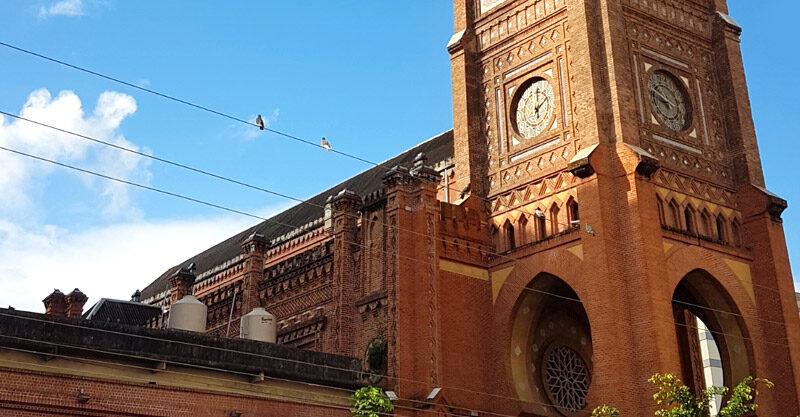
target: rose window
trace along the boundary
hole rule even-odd
[[[543,373],[544,385],[552,401],[558,406],[571,412],[576,412],[586,407],[585,401],[590,384],[590,376],[586,363],[577,352],[565,346],[561,346],[552,349],[547,353],[544,359]]]

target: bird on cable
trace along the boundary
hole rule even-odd
[[[326,150],[331,152],[332,148],[330,144],[326,139],[324,136],[321,141],[321,147]]]
[[[265,125],[261,115],[259,114],[256,119],[255,123],[261,131],[265,129]]]

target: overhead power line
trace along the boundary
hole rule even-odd
[[[0,146],[0,150],[2,150],[44,162],[54,164],[69,169],[121,183],[129,185],[211,207],[254,218],[280,225],[294,227],[288,224],[217,204],[197,199],[180,194],[110,176],[85,169],[68,164],[37,156],[20,151]],[[580,299],[551,292],[524,286],[513,285],[524,291],[528,291],[582,304],[584,303]],[[744,318],[743,314],[705,307],[673,298],[669,301],[673,302],[720,313]],[[401,258],[421,264],[423,261],[416,258],[403,255],[399,255]],[[785,323],[760,318],[756,316],[756,320],[782,325]],[[345,243],[351,244],[359,247],[366,248],[362,243],[345,241]],[[780,343],[765,341],[765,343],[779,344]],[[385,254],[392,255],[385,251]]]
[[[11,49],[80,71],[151,94],[176,102],[213,114],[260,129],[296,141],[328,151],[330,151],[355,160],[376,166],[380,165],[373,162],[355,155],[330,148],[312,141],[284,132],[257,124],[232,115],[167,94],[131,83],[116,77],[111,76],[54,58],[17,46],[0,41],[0,45]]]
[[[248,121],[224,112],[164,93],[137,85],[133,83],[74,64],[39,53],[25,48],[0,41],[1,46],[64,66],[151,94],[201,110],[264,130],[268,131],[277,135],[328,151],[377,167],[381,167],[387,171],[391,168],[351,153],[346,152],[331,148],[323,138],[320,144],[307,139],[271,128],[266,127],[261,123]],[[522,213],[527,216],[536,216],[522,207],[509,209],[509,211]],[[491,199],[473,194],[472,196],[486,202],[491,203]],[[443,186],[447,193],[454,191],[459,194],[461,190],[454,190],[448,186]],[[572,224],[555,223],[560,227],[572,227]],[[726,156],[732,153],[727,151]]]
[[[0,114],[84,139],[153,160],[228,182],[315,207],[324,209],[323,205],[318,204],[269,189],[253,185],[245,182],[197,168],[181,163],[162,158],[85,135],[30,119],[11,113],[0,110]],[[194,202],[244,215],[288,227],[295,228],[296,226],[233,209],[148,186],[112,177],[32,155],[6,148],[1,148],[7,151],[30,157],[44,162],[48,162],[114,181]],[[721,313],[742,317],[741,314],[714,309],[673,299],[672,302]],[[380,222],[381,225],[425,237],[430,237],[425,234],[417,231]],[[486,254],[515,262],[519,259],[486,249]],[[548,294],[569,301],[581,302],[580,300],[556,294]],[[758,317],[758,320],[775,324],[784,324],[779,322]],[[447,243],[444,238],[434,237],[436,241]],[[358,219],[358,216],[346,213],[345,215]],[[456,242],[455,246],[466,246],[466,244]],[[355,244],[362,247],[367,247],[361,244]],[[416,262],[420,260],[409,258]]]

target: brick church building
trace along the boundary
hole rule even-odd
[[[428,397],[466,415],[583,416],[599,404],[615,405],[626,416],[651,416],[652,388],[647,379],[655,372],[673,372],[696,390],[708,386],[697,329],[701,323],[713,337],[724,384],[730,387],[748,374],[771,379],[777,387],[761,394],[759,416],[800,415],[800,326],[781,218],[786,202],[766,190],[739,46],[740,28],[728,14],[726,0],[455,0],[455,31],[447,46],[452,63],[453,128],[173,267],[136,295],[134,300],[165,308],[148,323],[159,328],[173,302],[190,293],[208,305],[207,333],[218,336],[238,337],[238,317],[262,306],[278,318],[278,344],[357,358],[375,376],[364,380],[393,391],[410,410]]]

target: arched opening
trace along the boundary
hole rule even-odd
[[[664,205],[662,200],[658,195],[657,197],[657,206],[660,223],[662,226],[667,224],[666,222],[664,209]]]
[[[592,355],[591,332],[587,315],[576,293],[566,282],[550,274],[539,274],[523,291],[517,303],[513,317],[512,339],[509,347],[513,384],[525,412],[539,414],[542,404],[551,404],[556,416],[572,417],[586,414],[586,398],[592,379]]]
[[[580,221],[579,206],[577,202],[574,198],[570,197],[567,203],[568,216],[570,225],[572,227],[578,228],[580,227],[579,223]]]
[[[687,233],[695,234],[697,229],[695,223],[695,211],[691,205],[687,205],[687,206],[684,210],[684,219],[685,229]]]
[[[505,250],[509,251],[516,249],[516,243],[514,227],[508,219],[506,221],[503,227],[506,241]]]
[[[723,385],[731,387],[752,373],[751,347],[747,330],[739,310],[728,293],[717,280],[705,271],[699,269],[691,272],[682,279],[675,290],[672,299],[676,333],[681,362],[681,380],[697,394],[704,388]]]
[[[681,229],[681,223],[680,210],[677,203],[674,199],[670,200],[668,213],[669,213],[667,225],[673,228],[677,229]]]
[[[560,231],[559,214],[560,210],[556,203],[553,203],[550,209],[550,219],[552,234],[558,234]]]
[[[701,224],[702,230],[698,231],[704,236],[709,237],[713,237],[715,233],[714,234],[715,229],[711,214],[705,208],[701,214]]]
[[[546,220],[544,212],[540,209],[536,209],[534,213],[535,223],[535,231],[537,240],[542,240],[547,237],[547,231]]]
[[[725,243],[727,242],[726,223],[724,218],[721,214],[716,217],[716,233],[717,231],[716,237],[719,242]]]
[[[528,222],[527,217],[523,214],[518,221],[518,227],[519,231],[518,236],[518,241],[519,245],[523,245],[527,243],[529,239],[528,232]]]

